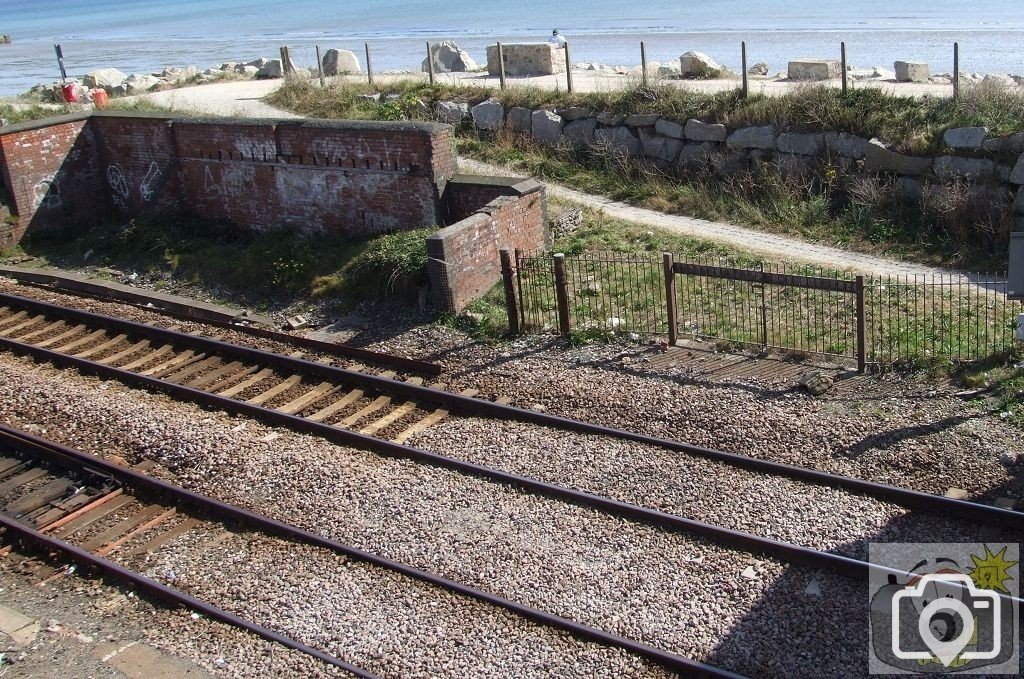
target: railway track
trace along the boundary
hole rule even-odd
[[[686,676],[731,678],[740,675],[541,611],[314,534],[276,520],[186,490],[147,476],[144,472],[154,465],[141,464],[131,468],[122,467],[0,424],[0,536],[6,542],[24,542],[42,551],[58,554],[85,567],[96,569],[171,605],[181,605],[309,655],[360,677],[377,676],[340,658],[242,618],[216,606],[144,576],[135,569],[141,557],[154,552],[195,530],[216,536],[234,526],[328,550],[423,582],[432,586],[503,609],[532,622],[566,632],[583,640],[622,649]],[[36,574],[45,580],[64,573],[49,565]],[[9,554],[14,545],[0,547],[0,558]]]

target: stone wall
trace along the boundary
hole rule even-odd
[[[736,128],[694,120],[677,120],[655,114],[616,114],[577,107],[555,110],[533,110],[519,107],[505,108],[495,99],[473,106],[468,116],[479,131],[489,135],[502,128],[527,136],[544,145],[597,146],[630,156],[646,159],[660,167],[704,171],[725,177],[760,167],[769,167],[789,175],[816,171],[825,162],[850,171],[893,177],[908,199],[919,198],[925,185],[959,180],[970,182],[1007,210],[1015,210],[1017,229],[1024,231],[1024,133],[992,138],[985,128],[960,128],[947,131],[944,138],[944,148],[936,155],[914,156],[896,152],[880,141],[835,131],[797,132],[776,129],[773,125]]]
[[[548,75],[565,72],[565,52],[560,46],[549,43],[514,43],[501,45],[505,64],[505,73],[509,76],[527,76]],[[497,45],[487,46],[487,66],[489,75],[496,76],[500,73]]]
[[[485,294],[501,277],[499,250],[504,249],[537,250],[549,242],[546,226],[546,193],[543,185],[533,180],[518,180],[514,183],[500,178],[474,178],[458,177],[449,182],[447,203],[452,216],[466,215],[461,220],[427,238],[428,272],[435,309],[460,312],[469,302]],[[484,206],[466,214],[475,200],[494,194],[498,194]]]

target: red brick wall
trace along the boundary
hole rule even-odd
[[[537,250],[546,244],[546,195],[543,185],[531,181],[529,190],[516,195],[503,195],[496,198],[470,216],[428,237],[427,242],[429,275],[434,305],[440,310],[460,312],[469,302],[485,294],[501,277],[499,250],[504,249]],[[486,193],[486,186],[479,184],[464,192],[469,195]],[[508,187],[507,180],[499,179],[499,184],[490,189],[494,191]]]
[[[85,116],[67,116],[40,123],[7,126],[0,135],[0,169],[12,212],[17,216],[13,223],[0,223],[0,247],[18,243],[29,228],[46,228],[80,222],[93,222],[105,216],[104,189],[99,173],[95,139]]]
[[[456,167],[449,127],[430,123],[390,123],[351,121],[296,121],[209,119],[173,119],[160,115],[109,112],[6,128],[0,136],[4,180],[11,188],[12,206],[18,217],[18,226],[5,236],[8,242],[18,242],[28,228],[46,228],[79,221],[94,222],[111,213],[132,216],[147,211],[180,211],[232,221],[244,228],[265,229],[284,225],[303,232],[363,235],[441,224],[445,217],[441,196]]]

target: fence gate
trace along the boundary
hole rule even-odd
[[[834,276],[810,275],[779,267],[767,270],[762,266],[754,270],[690,262],[675,262],[672,253],[663,253],[663,261],[670,344],[685,335],[714,338],[729,342],[762,347],[855,358],[860,372],[866,368],[866,343],[863,276],[845,277],[837,271]]]

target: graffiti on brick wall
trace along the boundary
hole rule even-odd
[[[255,191],[256,170],[253,166],[247,165],[232,164],[225,167],[219,171],[220,178],[215,177],[210,165],[206,165],[204,169],[204,192],[211,196],[219,196],[236,198]]]
[[[333,165],[349,159],[362,159],[370,157],[381,157],[384,168],[390,169],[401,167],[403,153],[401,148],[392,149],[387,140],[378,140],[373,143],[378,147],[378,152],[375,153],[369,142],[363,138],[356,138],[353,144],[343,143],[327,138],[318,138],[312,141],[310,148],[315,157],[326,164]]]
[[[243,157],[248,157],[254,160],[261,160],[272,159],[276,157],[277,151],[275,143],[271,142],[248,138],[235,139],[234,145],[236,151],[240,153]]]
[[[156,162],[152,160],[149,168],[139,187],[141,196],[144,202],[148,203],[152,201],[155,196],[155,190],[160,180],[163,176]]]
[[[33,197],[33,207],[37,209],[57,208],[62,205],[61,190],[61,177],[59,171],[43,178],[32,187]]]
[[[107,167],[106,174],[106,179],[111,191],[111,198],[113,203],[118,207],[122,209],[126,209],[129,196],[131,192],[128,177],[120,164],[114,163]]]

